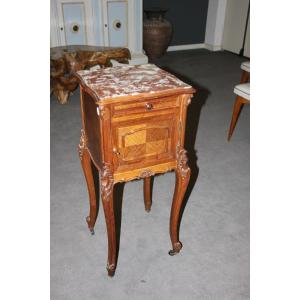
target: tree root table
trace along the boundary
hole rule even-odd
[[[73,73],[77,71],[92,67],[99,64],[102,67],[107,67],[112,66],[110,59],[113,59],[121,63],[128,63],[128,59],[130,59],[130,52],[127,48],[107,47],[90,46],[82,45],[71,45],[73,46],[53,47],[50,51],[50,77],[51,93],[53,92],[61,104],[67,103],[70,93],[76,89],[78,85],[78,81]]]
[[[90,211],[87,221],[89,229],[93,234],[98,211],[95,181],[92,170],[94,165],[100,174],[99,186],[106,222],[108,241],[108,256],[107,269],[110,276],[114,275],[117,263],[118,250],[116,233],[118,229],[116,224],[113,188],[117,183],[140,179],[144,179],[144,199],[146,211],[150,211],[151,206],[150,191],[150,177],[156,174],[175,170],[176,182],[170,217],[170,236],[173,248],[168,253],[173,256],[183,248],[179,238],[179,217],[185,192],[190,178],[190,170],[184,145],[186,118],[187,107],[195,90],[172,75],[151,64],[136,66],[120,66],[92,71],[85,70],[77,72],[76,75],[80,82],[82,125],[81,137],[78,150],[89,193]]]

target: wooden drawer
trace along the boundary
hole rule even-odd
[[[175,109],[179,107],[180,103],[179,98],[177,97],[166,97],[164,98],[135,101],[130,103],[122,104],[117,104],[113,106],[113,118],[117,118],[127,116],[129,115],[140,114],[160,112],[163,110]]]
[[[155,115],[155,117],[145,117],[133,120],[113,123],[113,140],[114,166],[116,171],[123,171],[128,169],[149,166],[173,160],[175,159],[176,138],[177,138],[176,129],[177,123],[175,114],[170,113],[159,116]]]

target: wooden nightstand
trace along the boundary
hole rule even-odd
[[[108,240],[108,258],[107,269],[110,276],[115,274],[117,252],[116,239],[116,226],[113,201],[113,188],[116,183],[139,179],[144,179],[144,194],[145,208],[148,212],[151,206],[150,191],[150,177],[158,173],[163,173],[174,170],[176,174],[176,183],[170,218],[170,235],[173,249],[168,254],[173,255],[178,253],[182,247],[179,237],[178,227],[179,215],[184,194],[190,179],[190,169],[187,164],[186,150],[183,148],[184,142],[187,107],[195,90],[172,75],[160,69],[153,64],[135,66],[123,66],[92,71],[79,71],[76,75],[80,81],[82,124],[81,136],[78,150],[87,183],[90,201],[90,213],[87,219],[89,229],[93,233],[97,215],[97,206],[96,195],[92,170],[92,163],[100,173],[100,189],[102,202],[106,220]]]

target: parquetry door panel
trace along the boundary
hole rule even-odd
[[[135,121],[131,121],[130,124],[126,122],[114,124],[114,139],[115,167],[123,169],[132,164],[140,164],[144,166],[145,164],[151,165],[151,162],[158,164],[159,160],[164,161],[175,158],[175,136],[174,132],[175,126],[175,117],[172,113],[171,115],[165,115],[158,118],[143,118]]]

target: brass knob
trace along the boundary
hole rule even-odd
[[[153,105],[151,103],[147,103],[145,106],[148,111],[149,111],[153,109]]]

